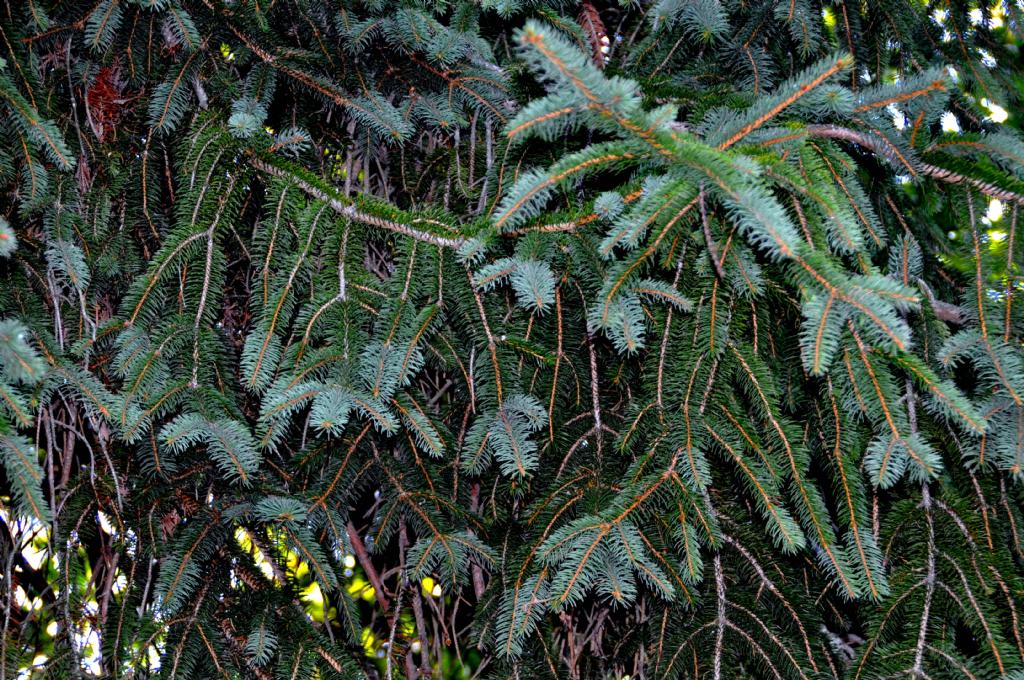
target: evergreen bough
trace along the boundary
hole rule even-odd
[[[1013,112],[1021,104],[1020,3],[673,0],[634,3],[138,0],[6,1],[0,14],[0,596],[3,611],[0,677],[476,677],[664,678],[1017,678],[1024,672],[1024,347],[1024,251],[1016,225],[1024,193],[1024,148]]]

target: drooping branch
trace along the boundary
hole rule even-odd
[[[808,135],[815,137],[841,140],[854,143],[882,156],[891,162],[912,172],[928,176],[936,180],[952,184],[964,184],[973,187],[982,193],[993,198],[1012,203],[1024,203],[1024,195],[997,186],[979,179],[966,176],[956,172],[915,159],[909,158],[900,153],[892,143],[882,138],[852,129],[834,125],[808,125],[806,131]]]

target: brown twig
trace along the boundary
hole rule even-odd
[[[351,520],[346,525],[348,537],[360,565],[366,573],[369,580],[374,589],[374,596],[379,606],[386,612],[390,612],[390,601],[384,589],[383,584],[378,572],[374,566],[363,541]]]
[[[725,281],[725,274],[721,263],[718,257],[717,249],[711,234],[710,227],[710,223],[706,209],[705,200],[704,198],[705,194],[702,186],[699,196],[699,207],[702,220],[704,237],[709,256],[717,275],[720,280]]]

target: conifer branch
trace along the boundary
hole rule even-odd
[[[798,101],[801,97],[805,96],[837,73],[850,67],[852,63],[852,57],[845,55],[841,55],[830,63],[810,80],[801,84],[789,95],[778,99],[770,108],[753,120],[748,123],[734,134],[719,145],[720,149],[726,149],[735,144]]]
[[[0,632],[0,676],[102,674],[287,678],[454,674],[591,678],[760,675],[780,678],[1011,677],[1024,658],[1017,562],[1023,557],[1017,479],[1024,477],[1024,382],[1017,213],[1024,191],[1024,146],[1008,106],[1020,70],[1010,8],[920,5],[698,0],[570,11],[552,0],[430,3],[225,3],[220,0],[28,0],[0,25],[0,188],[7,201],[0,222],[0,572],[11,582]],[[980,91],[992,116],[969,109]]]
[[[847,128],[831,125],[812,125],[807,127],[808,135],[833,139],[839,139],[855,143],[880,155],[894,164],[906,169],[914,174],[919,173],[950,184],[965,184],[992,198],[1018,204],[1024,201],[1024,194],[1001,188],[987,181],[967,176],[948,169],[919,161],[912,161],[903,156],[893,145],[882,138]]]
[[[259,159],[254,159],[250,162],[254,168],[271,176],[290,179],[298,187],[311,196],[325,203],[338,214],[358,222],[395,232],[439,247],[457,249],[465,245],[465,239],[443,237],[416,229],[409,225],[363,212],[356,208],[354,204],[346,201],[340,196],[331,194],[327,189],[315,186],[301,177],[289,175],[287,171]]]

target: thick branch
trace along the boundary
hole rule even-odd
[[[981,180],[973,178],[933,165],[914,159],[905,158],[885,139],[851,129],[833,125],[810,125],[805,129],[810,136],[842,140],[857,144],[885,158],[896,165],[908,168],[911,172],[925,175],[937,180],[953,184],[966,184],[991,197],[1007,202],[1024,203],[1024,195],[1002,188]]]
[[[918,282],[928,298],[936,317],[940,320],[958,325],[962,325],[965,321],[965,311],[960,307],[950,303],[939,300],[935,297],[931,289],[923,279],[918,278]]]
[[[250,164],[257,170],[276,177],[287,177],[295,182],[295,185],[311,196],[326,203],[332,210],[352,220],[384,229],[441,247],[450,248],[459,248],[465,241],[463,237],[447,238],[414,228],[409,225],[389,220],[359,211],[354,205],[348,204],[297,176],[258,159],[253,159]]]

